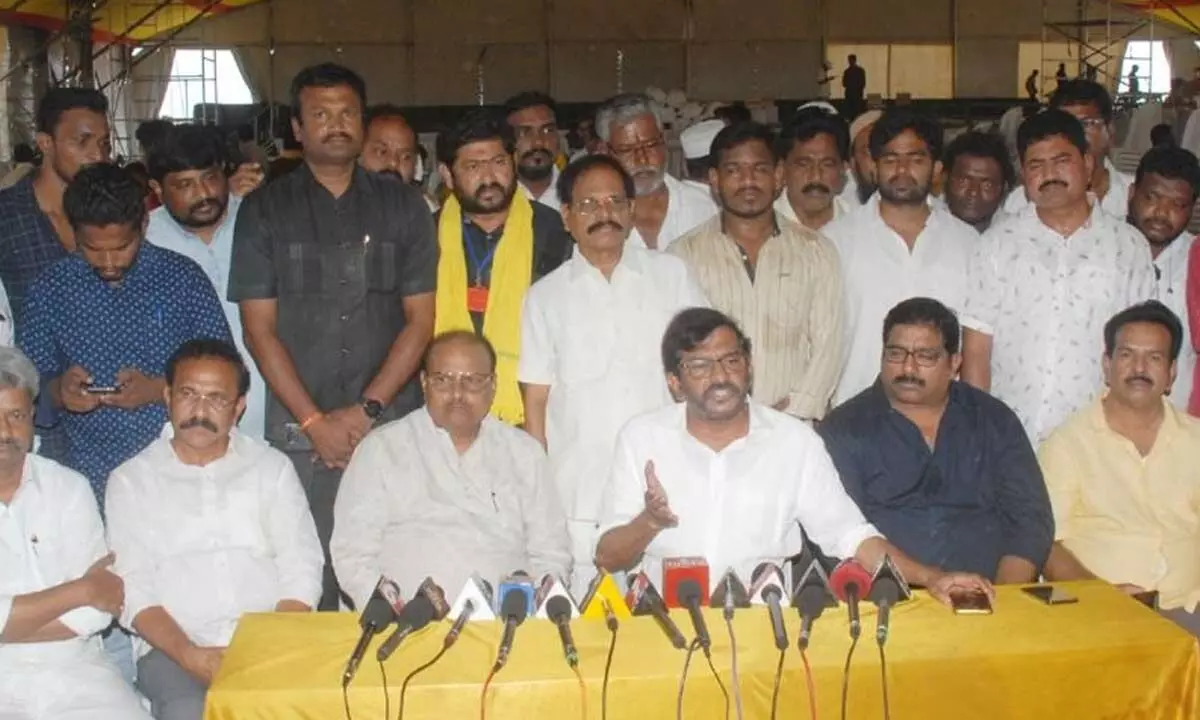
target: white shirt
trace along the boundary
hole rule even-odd
[[[245,346],[238,303],[227,301],[227,292],[235,221],[243,198],[230,194],[225,217],[214,234],[210,245],[175,221],[164,206],[150,212],[146,238],[150,243],[184,255],[197,263],[212,282],[222,305],[236,347],[251,374],[251,382],[244,413],[239,423],[239,429],[249,436],[261,439],[264,435],[267,387],[254,359]]]
[[[1175,407],[1186,414],[1193,385],[1193,374],[1198,357],[1192,341],[1188,316],[1186,292],[1188,280],[1188,257],[1195,238],[1186,232],[1177,238],[1152,260],[1155,269],[1156,283],[1156,297],[1179,317],[1183,331],[1183,341],[1176,367],[1176,379],[1168,397]]]
[[[853,172],[848,170],[846,182],[843,190],[838,197],[843,203],[849,212],[864,205],[861,201],[858,194],[858,185]]]
[[[657,237],[656,249],[660,251],[666,250],[673,241],[717,214],[718,208],[712,197],[711,191],[706,192],[666,174],[663,179],[668,192],[668,208]],[[635,226],[627,241],[627,247],[634,246],[647,250],[648,246]]]
[[[1113,315],[1135,303],[1155,297],[1155,280],[1147,243],[1138,231],[1094,206],[1090,219],[1069,238],[1060,237],[1039,219],[1033,206],[1027,206],[1020,214],[984,233],[971,262],[970,290],[962,317],[963,324],[992,337],[991,393],[1014,409],[1036,447],[1068,416],[1088,404],[1102,387],[1103,326]]]
[[[1109,192],[1099,201],[1100,208],[1111,216],[1122,220],[1128,215],[1129,190],[1134,182],[1134,177],[1118,170],[1109,159],[1105,157],[1104,164],[1109,173],[1110,182]],[[1017,187],[1011,191],[1002,208],[1007,215],[1018,215],[1023,209],[1030,205],[1028,197],[1023,187]]]
[[[271,612],[282,599],[296,600],[315,607],[320,595],[324,558],[302,486],[289,457],[262,442],[233,430],[226,455],[204,467],[181,463],[170,441],[169,424],[163,436],[111,473],[105,498],[110,545],[117,558],[117,570],[124,580],[126,596],[122,623],[129,628],[141,611],[158,606],[166,610],[191,640],[201,646],[228,646],[239,618],[246,612]],[[145,643],[138,642],[138,657],[150,651]]]
[[[789,200],[785,189],[774,202],[774,210],[794,223],[803,224],[799,219],[795,210]],[[834,197],[832,204],[833,210],[833,215],[829,223],[836,221],[861,205],[856,204],[852,206],[840,195]]]
[[[555,164],[552,168],[550,183],[546,190],[539,196],[535,197],[523,182],[519,183],[521,190],[529,200],[540,203],[552,209],[556,212],[561,212],[561,202],[558,194],[557,187],[560,172]]]
[[[828,555],[841,558],[853,556],[863,541],[880,535],[847,494],[820,437],[802,421],[751,401],[749,434],[716,453],[690,435],[686,428],[686,404],[676,404],[636,418],[620,432],[605,508],[601,520],[601,534],[631,521],[644,510],[645,466],[651,460],[679,525],[661,531],[646,549],[642,565],[653,581],[661,578],[662,560],[673,557],[705,557],[710,567],[710,583],[716,583],[727,568],[733,568],[741,578],[748,578],[759,561],[777,562],[803,550],[804,532]]]
[[[637,415],[673,402],[665,381],[661,357],[662,336],[671,319],[682,309],[709,304],[685,263],[677,257],[627,245],[609,281],[579,253],[529,288],[522,316],[522,344],[517,378],[523,383],[550,386],[546,422],[549,471],[568,518],[576,569],[576,584],[590,582],[595,529],[602,503],[601,489],[609,476],[616,437],[624,423]]]
[[[0,283],[0,346],[5,347],[12,347],[14,339],[14,319],[7,293],[2,283]]]
[[[545,455],[539,443],[524,432],[487,415],[472,446],[460,456],[447,432],[436,426],[427,409],[422,408],[370,432],[360,444],[342,478],[334,510],[334,528],[330,549],[339,582],[360,607],[367,601],[381,574],[397,582],[408,597],[427,576],[432,578],[449,594],[458,592],[473,572],[492,583],[517,570],[524,570],[537,580],[549,573],[565,577],[570,567],[565,520],[555,489],[545,478]]]
[[[932,297],[958,312],[962,309],[967,293],[967,271],[970,255],[979,237],[977,232],[944,209],[933,206],[926,225],[910,251],[903,238],[885,223],[880,214],[880,198],[877,193],[862,207],[823,229],[823,233],[833,241],[840,254],[846,301],[846,323],[848,347],[846,365],[833,400],[833,406],[840,405],[873,384],[879,372],[883,323],[887,313],[900,301],[919,296]]]

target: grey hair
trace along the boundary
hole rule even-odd
[[[0,389],[14,389],[25,390],[32,400],[37,397],[39,390],[39,374],[31,361],[18,349],[7,347],[0,347]]]
[[[606,143],[610,142],[613,124],[623,124],[643,115],[649,115],[653,117],[656,125],[661,132],[665,129],[659,112],[660,108],[658,104],[647,95],[640,93],[626,93],[609,98],[598,107],[595,115],[594,128],[598,136]]]

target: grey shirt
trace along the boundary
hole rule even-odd
[[[381,367],[395,339],[405,326],[402,300],[406,297],[435,291],[438,252],[432,218],[420,193],[406,184],[356,168],[349,189],[337,199],[304,166],[250,194],[242,204],[235,227],[228,293],[228,300],[278,299],[277,334],[290,354],[301,379],[317,406],[326,411],[355,404]],[[307,439],[296,429],[296,420],[272,392],[267,402],[266,438],[287,450],[308,450]],[[387,408],[381,422],[395,419],[422,405],[418,383],[409,381]]]

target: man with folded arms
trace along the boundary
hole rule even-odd
[[[837,471],[818,436],[804,422],[749,399],[752,378],[749,341],[733,320],[712,309],[692,308],[677,315],[662,340],[662,360],[670,389],[685,401],[633,419],[620,434],[596,552],[596,564],[612,572],[631,569],[641,561],[652,578],[661,576],[661,562],[668,557],[704,556],[712,569],[734,568],[739,574],[749,573],[760,559],[789,557],[802,552],[805,533],[829,556],[853,558],[872,570],[889,554],[906,577],[945,603],[953,590],[993,592],[989,582],[973,574],[946,573],[915,561],[887,540],[863,516],[838,479]]]
[[[1165,394],[1174,379],[1183,336],[1180,320],[1159,301],[1148,301],[1119,312],[1105,325],[1103,366],[1108,392],[1072,416],[1048,437],[1039,453],[1055,516],[1056,540],[1045,568],[1046,578],[1057,581],[1098,578],[1117,584],[1131,594],[1158,591],[1162,613],[1195,635],[1200,635],[1200,555],[1196,554],[1200,543],[1200,422],[1173,406]]]
[[[38,373],[30,361],[16,349],[0,348],[0,477],[0,717],[21,719],[124,720],[149,720],[131,689],[105,655],[96,634],[106,628],[125,602],[122,580],[109,570],[114,558],[107,553],[100,514],[86,478],[52,461],[29,452],[33,439],[33,402],[39,390]]]
[[[360,608],[368,599],[381,574],[395,580],[408,595],[429,575],[448,592],[456,592],[474,572],[491,581],[521,568],[539,578],[547,574],[565,577],[570,567],[565,518],[553,484],[547,479],[545,453],[534,438],[489,414],[496,392],[496,351],[486,338],[464,329],[438,335],[428,347],[421,379],[427,405],[396,422],[379,427],[363,440],[345,472],[335,506],[335,525],[330,548],[338,577]]]
[[[171,423],[162,437],[111,473],[107,490],[108,527],[111,544],[119,559],[117,569],[127,585],[127,602],[121,620],[141,637],[137,644],[139,689],[150,701],[157,720],[198,720],[203,716],[204,699],[241,615],[246,612],[309,611],[321,596],[323,553],[298,475],[287,455],[233,428],[245,406],[250,374],[233,345],[217,340],[198,340],[185,343],[167,363],[164,398]]]

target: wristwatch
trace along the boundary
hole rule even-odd
[[[373,421],[377,421],[382,415],[384,411],[384,407],[382,403],[375,399],[365,398],[360,399],[360,404],[368,418]]]

